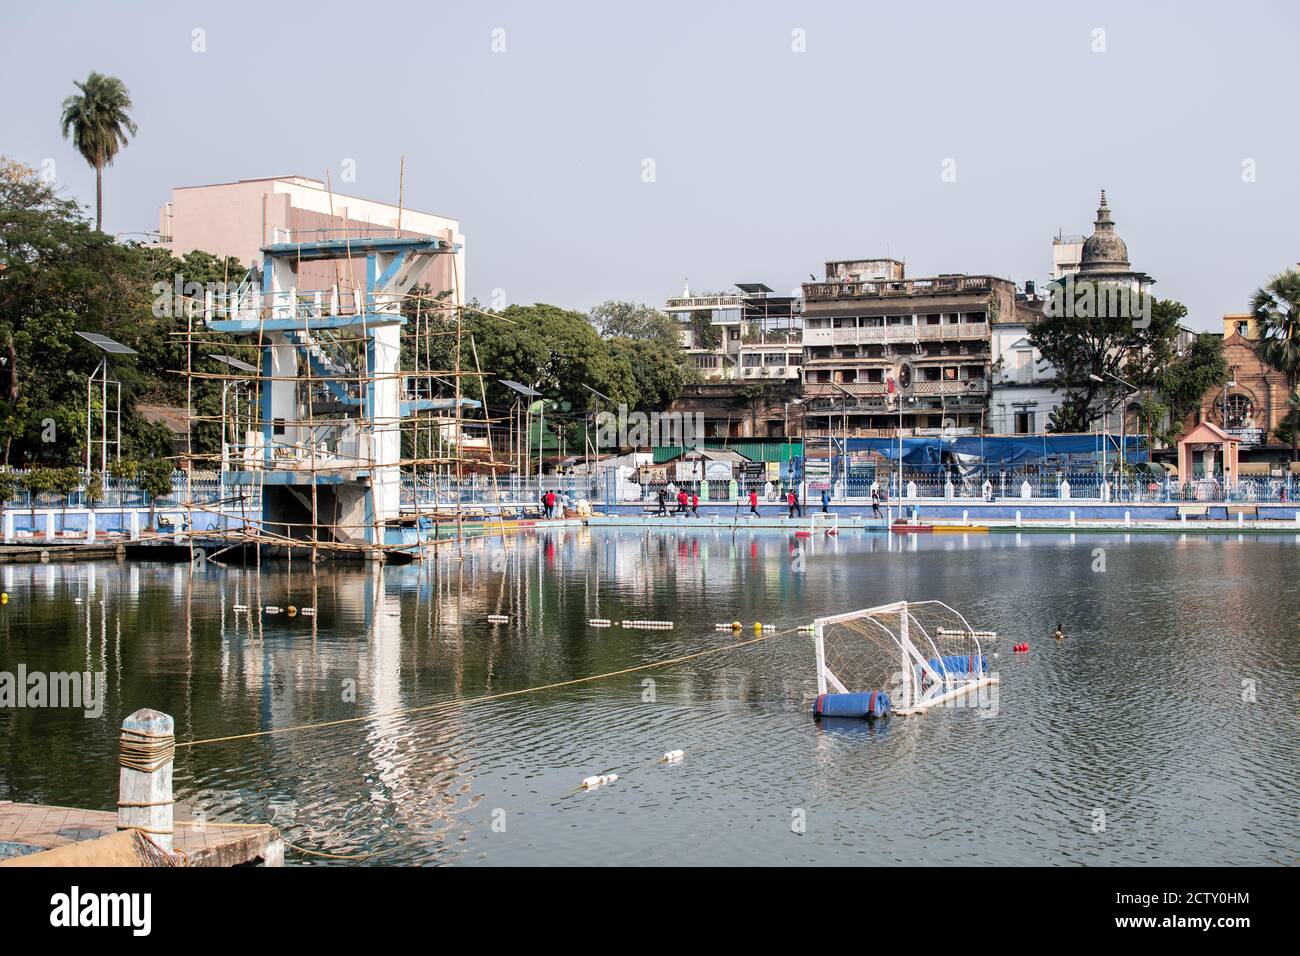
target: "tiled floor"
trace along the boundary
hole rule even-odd
[[[44,849],[106,836],[116,832],[116,813],[16,803],[0,800],[0,841],[25,844]],[[279,837],[275,829],[269,826],[247,827],[224,826],[218,823],[209,823],[202,828],[186,823],[176,823],[173,848],[192,856],[209,851],[225,850],[224,857],[239,844],[247,847],[249,853]]]

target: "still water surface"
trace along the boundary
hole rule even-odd
[[[417,566],[339,571],[189,569],[167,565],[3,566],[0,577],[11,601],[0,607],[0,671],[105,671],[108,693],[101,720],[68,710],[0,709],[0,799],[111,809],[116,794],[115,733],[124,715],[146,705],[174,714],[183,741],[443,704],[427,711],[178,750],[178,817],[274,822],[297,844],[374,863],[799,864],[1294,864],[1300,846],[1296,703],[1300,696],[1300,598],[1295,587],[1300,545],[1294,537],[1032,535],[794,538],[780,532],[557,529],[530,536],[472,542],[462,560],[445,557]],[[816,726],[807,711],[815,687],[811,640],[794,634],[672,667],[478,704],[465,699],[608,672],[737,640],[711,625],[735,619],[791,626],[827,614],[903,599],[943,599],[978,628],[1000,631],[993,668],[1002,675],[995,716],[964,708],[887,721]],[[593,630],[587,619],[673,619],[673,631]],[[316,607],[315,617],[237,613],[234,604]],[[586,775],[617,771],[618,782],[589,793],[575,790]],[[681,764],[655,764],[658,754],[684,748]],[[485,622],[495,612],[511,616],[508,626]],[[1068,636],[1061,644],[1049,637],[1060,621]]]

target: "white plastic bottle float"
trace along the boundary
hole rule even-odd
[[[508,615],[490,614],[485,619],[490,623],[508,623],[510,619]]]
[[[640,629],[672,629],[675,623],[671,621],[651,620],[629,620],[627,621],[621,621],[620,625],[625,628]]]
[[[599,628],[610,628],[613,622],[609,619],[594,618],[588,621],[588,626]]]

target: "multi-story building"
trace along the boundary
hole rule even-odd
[[[1017,294],[1015,306],[1009,313],[997,315],[991,323],[991,399],[985,425],[987,432],[995,434],[1032,434],[1046,431],[1052,413],[1063,399],[1052,387],[1055,376],[1055,369],[1044,360],[1028,338],[1035,324],[1042,319],[1044,301],[1036,292],[1033,282],[1025,282],[1025,291]]]
[[[681,297],[668,299],[664,310],[679,323],[682,343],[689,364],[698,371],[703,382],[760,381],[798,382],[800,376],[802,353],[801,334],[802,318],[799,312],[799,299],[793,296],[777,296],[767,285],[760,283],[738,283],[739,294],[709,293],[692,295],[687,285]]]
[[[990,379],[990,322],[1016,309],[1016,289],[1010,281],[990,276],[948,274],[925,278],[905,279],[903,263],[890,259],[828,261],[825,281],[804,283],[804,386],[806,435],[824,434],[828,425],[838,435],[871,437],[895,434],[900,427],[905,434],[971,434],[982,430],[988,407]]]
[[[688,363],[698,372],[698,380],[686,386],[669,411],[702,415],[707,438],[781,438],[794,433],[790,426],[790,407],[799,395],[803,354],[801,300],[795,296],[779,296],[762,283],[737,283],[738,293],[693,294],[687,286],[680,297],[668,299],[664,310],[678,322]]]
[[[1066,235],[1059,233],[1052,241],[1052,261],[1051,280],[1063,279],[1066,275],[1077,274],[1080,267],[1086,237],[1079,235]]]
[[[459,302],[465,300],[464,241],[458,220],[330,191],[323,182],[299,175],[174,188],[171,200],[160,207],[159,244],[179,257],[198,249],[221,257],[233,256],[247,266],[260,259],[262,248],[271,244],[323,242],[348,236],[356,238],[435,238],[457,249],[432,263],[423,280],[436,292],[447,291]],[[297,281],[299,290],[329,289],[337,284],[347,289],[364,286],[364,257],[355,256],[338,262],[303,261]]]

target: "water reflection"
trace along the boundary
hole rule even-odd
[[[0,566],[10,603],[0,608],[0,669],[104,671],[110,695],[101,721],[57,710],[0,710],[0,797],[109,809],[115,796],[114,738],[123,716],[143,705],[173,713],[181,740],[266,733],[179,751],[176,776],[183,814],[276,822],[295,843],[379,862],[682,862],[1275,862],[1293,857],[1294,703],[1300,682],[1293,632],[1300,605],[1292,585],[1297,540],[1177,535],[792,535],[723,528],[612,531],[567,528],[531,536],[477,539],[421,565],[328,570],[109,564]],[[941,598],[1003,636],[992,663],[1003,679],[997,720],[954,709],[922,719],[813,724],[807,710],[813,680],[810,642],[794,635],[678,666],[478,703],[473,699],[595,675],[753,637],[753,621],[780,625],[897,599]],[[675,620],[673,630],[591,629],[589,618]],[[573,792],[584,775],[615,770],[623,779],[594,793]],[[657,755],[680,746],[688,752],[682,765],[657,766]],[[1107,831],[1091,830],[1096,807],[1107,809]],[[1061,645],[1046,639],[1059,620],[1070,635]],[[1242,702],[1243,680],[1260,688],[1255,703]],[[790,829],[796,807],[807,816],[804,834]],[[744,621],[739,639],[713,624]],[[1019,639],[1031,643],[1029,656],[1008,652]],[[265,606],[316,612],[264,614]]]

